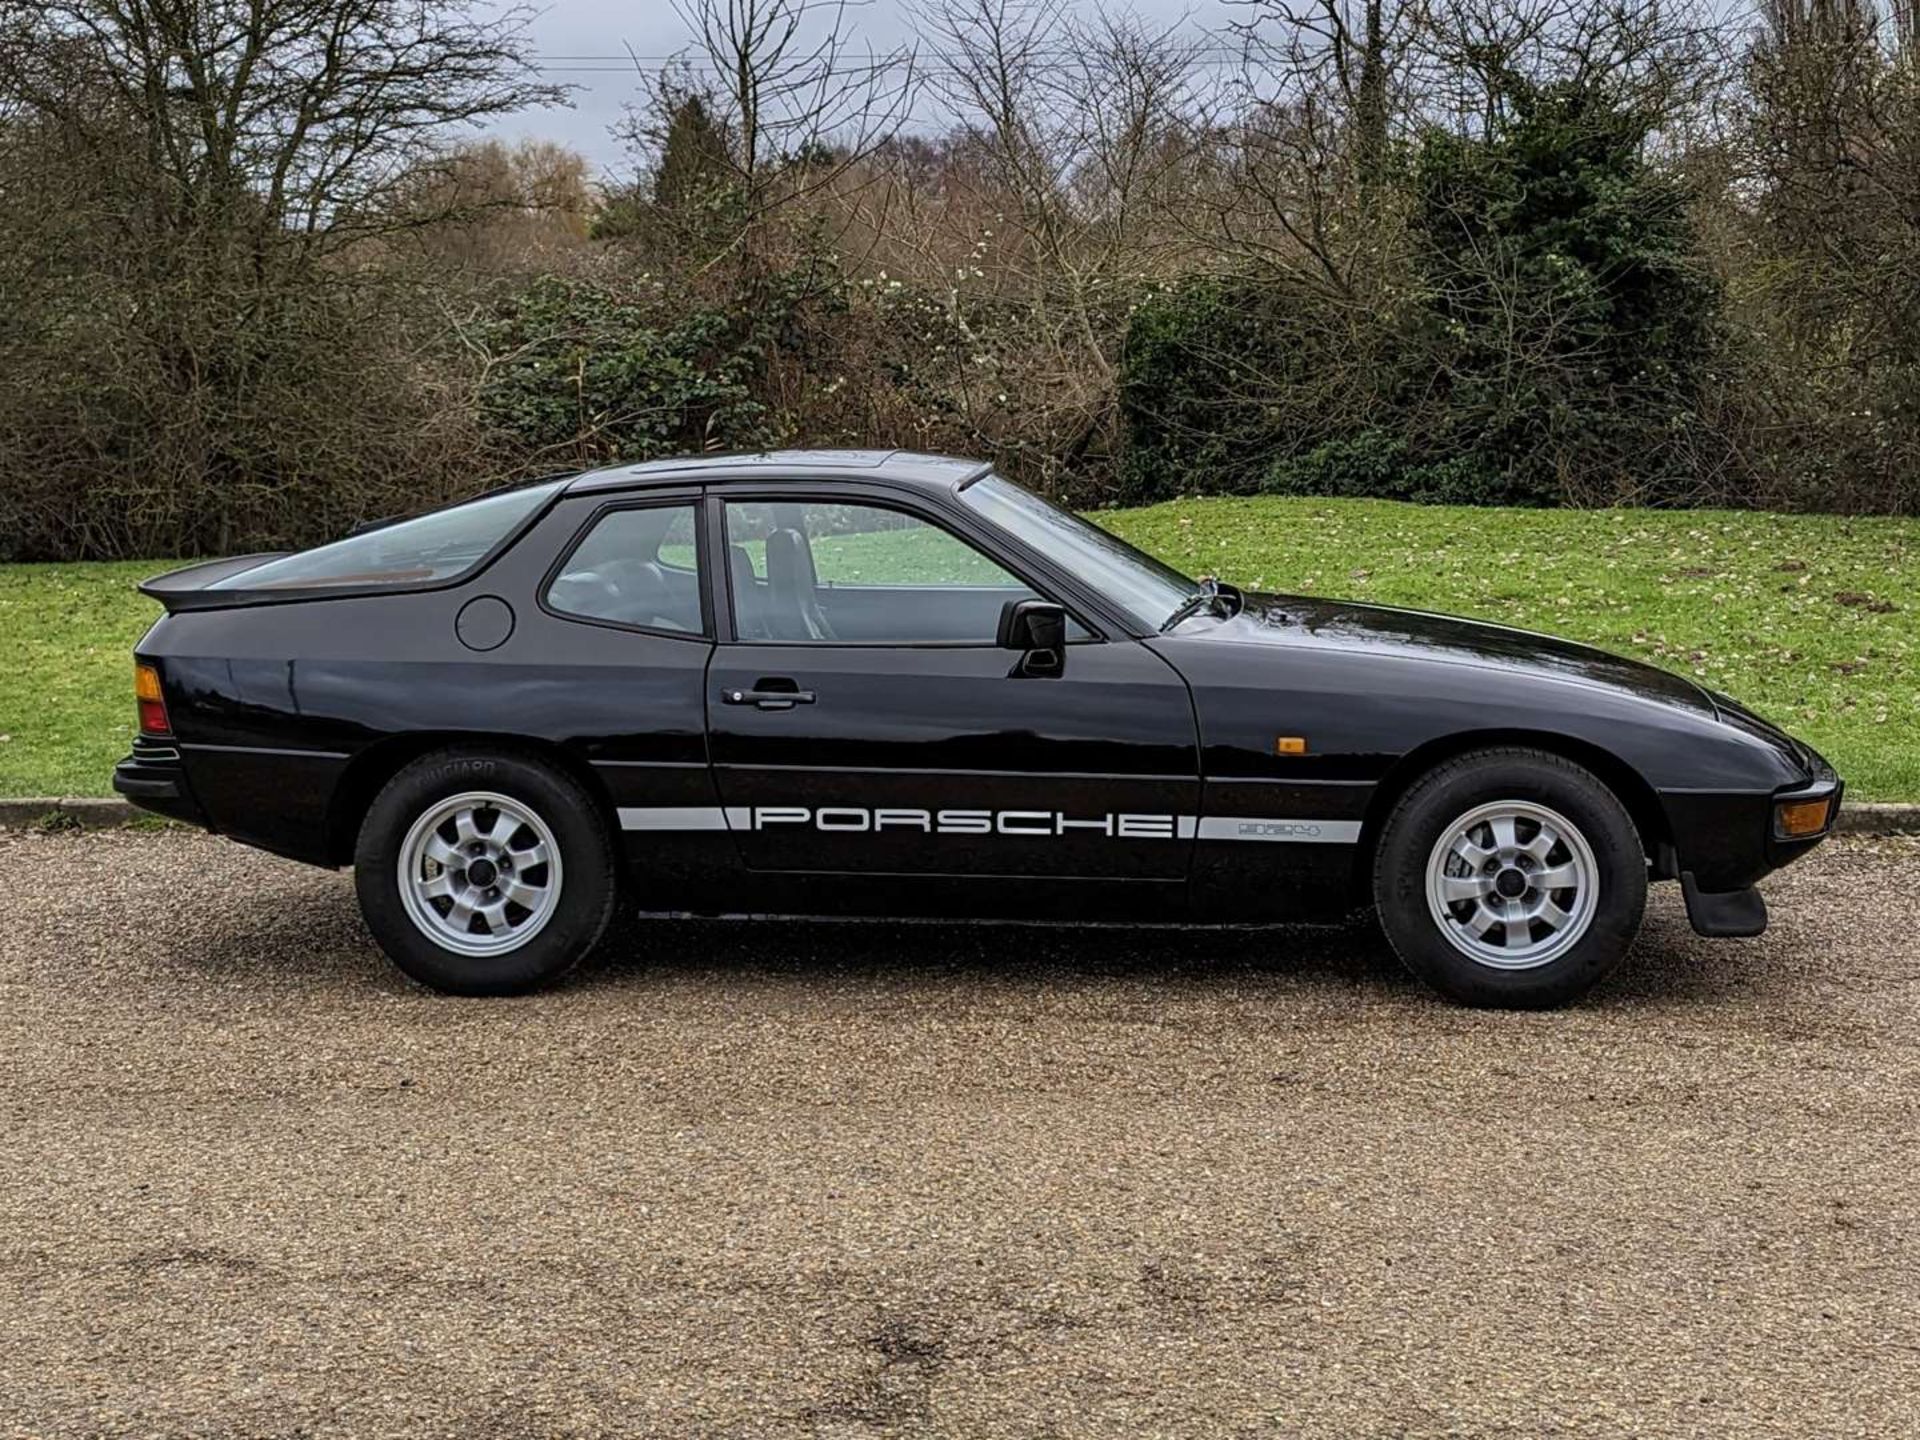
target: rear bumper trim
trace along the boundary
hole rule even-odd
[[[112,789],[139,807],[167,818],[207,828],[207,819],[192,795],[176,751],[143,741],[136,742],[135,751],[115,767],[112,779]]]
[[[124,774],[117,768],[113,780],[113,786],[117,793],[130,798],[179,799],[179,784],[171,779],[145,777],[135,774]]]

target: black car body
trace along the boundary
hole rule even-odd
[[[350,865],[374,799],[405,766],[440,751],[504,746],[564,775],[601,809],[640,907],[652,911],[1266,922],[1351,907],[1375,882],[1383,827],[1418,779],[1459,756],[1524,750],[1562,758],[1599,782],[1630,818],[1651,878],[1685,878],[1690,915],[1701,933],[1752,933],[1765,921],[1754,883],[1825,837],[1841,786],[1821,757],[1763,720],[1681,677],[1589,648],[1490,624],[1368,605],[1200,587],[1020,492],[976,463],[908,454],[800,452],[668,461],[602,471],[489,497],[510,520],[482,551],[338,571],[386,532],[345,541],[334,564],[254,556],[194,566],[142,587],[167,607],[135,657],[157,677],[163,710],[115,773],[115,789],[147,808],[312,865]],[[1147,610],[1164,590],[1194,592],[1177,624]]]

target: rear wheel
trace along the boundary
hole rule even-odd
[[[613,846],[597,804],[571,776],[531,757],[500,751],[462,748],[428,755],[403,768],[379,793],[363,821],[355,853],[356,888],[367,923],[386,954],[411,977],[450,994],[499,995],[522,992],[553,980],[580,960],[600,938],[611,916],[616,890]]]
[[[1384,931],[1407,967],[1452,999],[1475,1005],[1538,1009],[1576,1000],[1620,963],[1639,929],[1647,885],[1645,852],[1629,815],[1616,797],[1586,769],[1557,755],[1525,748],[1480,751],[1447,762],[1417,780],[1388,816],[1375,858],[1374,894]]]

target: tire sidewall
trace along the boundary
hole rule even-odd
[[[612,844],[600,810],[576,780],[538,760],[510,753],[475,750],[443,752],[418,759],[398,772],[378,794],[362,822],[355,853],[355,885],[365,919],[382,949],[409,976],[440,991],[465,995],[501,995],[523,992],[554,980],[578,962],[602,936],[612,910],[616,888]],[[465,956],[438,944],[412,921],[401,898],[398,873],[401,847],[411,826],[424,812],[453,795],[475,790],[494,791],[530,806],[548,826],[559,850],[563,878],[554,911],[538,933],[522,947],[494,956]]]
[[[1574,763],[1541,751],[1485,751],[1443,765],[1417,782],[1397,805],[1384,830],[1375,863],[1374,894],[1383,929],[1407,968],[1449,996],[1466,1004],[1515,1008],[1545,1008],[1576,1000],[1619,965],[1639,930],[1647,886],[1646,854],[1628,812],[1598,778]],[[1480,964],[1451,944],[1432,915],[1426,891],[1426,869],[1433,849],[1453,822],[1479,805],[1508,800],[1529,802],[1560,813],[1583,834],[1595,857],[1598,891],[1593,919],[1571,949],[1542,966],[1507,971]]]

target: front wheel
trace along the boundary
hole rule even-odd
[[[1416,781],[1388,816],[1375,858],[1374,896],[1386,937],[1407,967],[1457,1002],[1482,1006],[1544,1008],[1575,1001],[1622,962],[1640,926],[1647,885],[1646,855],[1632,820],[1617,798],[1586,769],[1554,754],[1523,748],[1475,752],[1443,764]]]
[[[598,805],[570,776],[527,755],[463,748],[425,756],[400,770],[378,794],[363,821],[355,853],[355,884],[366,921],[383,950],[406,974],[438,990],[462,995],[506,995],[533,989],[558,977],[583,957],[606,930],[616,891],[613,847]]]

